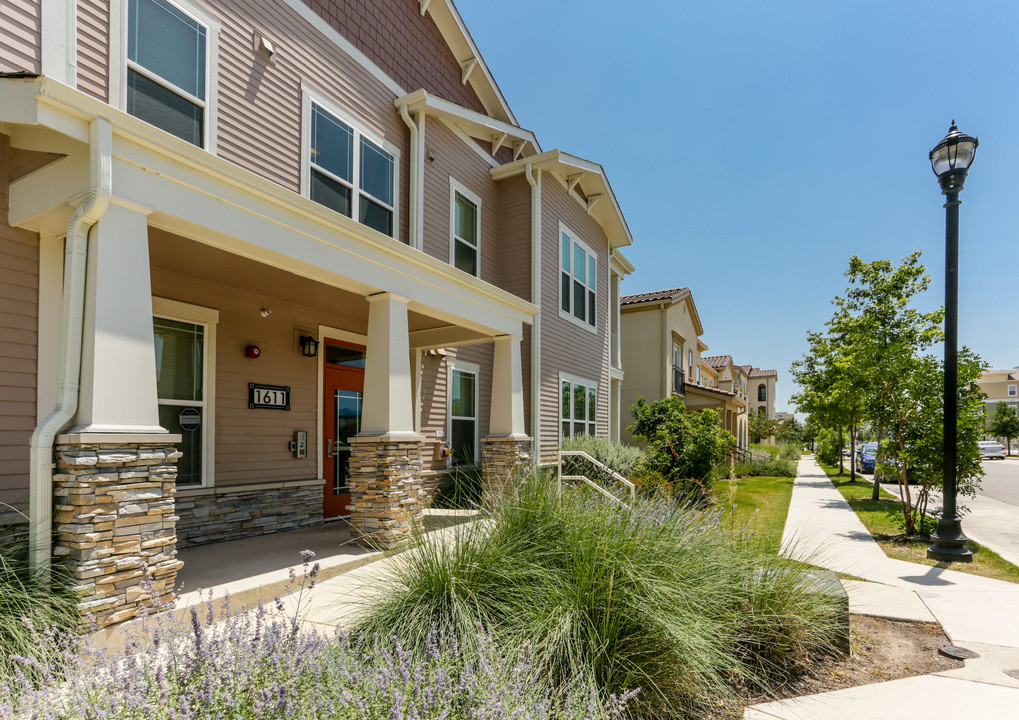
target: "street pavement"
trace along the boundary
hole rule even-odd
[[[871,581],[866,583],[846,583],[852,612],[907,619],[923,619],[917,601],[939,622],[952,643],[976,651],[981,657],[966,661],[964,668],[754,706],[745,711],[745,720],[869,720],[904,712],[924,716],[956,715],[972,720],[1019,718],[1019,682],[1004,671],[1019,669],[1019,585],[943,569],[894,560],[887,557],[812,457],[801,459],[783,538],[784,554]],[[1013,508],[1015,522],[1019,523],[1019,508]]]
[[[984,460],[982,464],[985,474],[980,484],[979,495],[1019,507],[1019,460],[1010,458],[1005,460]]]

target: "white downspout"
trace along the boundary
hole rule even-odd
[[[53,446],[55,437],[75,416],[78,406],[89,230],[106,213],[112,194],[112,123],[104,118],[94,118],[90,124],[90,184],[88,196],[75,210],[68,225],[65,247],[61,342],[56,406],[33,432],[30,447],[30,562],[36,573],[48,579],[52,550],[52,490]]]
[[[423,204],[424,138],[424,116],[420,115],[421,128],[411,116],[405,103],[399,106],[399,112],[401,117],[410,130],[410,148],[409,189],[408,206],[410,215],[408,224],[409,246],[419,250],[423,250]]]
[[[535,177],[533,165],[529,161],[525,166],[525,176],[531,189],[531,303],[541,308],[541,256],[542,252],[541,237],[541,174],[540,169]],[[534,450],[532,456],[534,464],[540,463],[541,441],[540,411],[541,399],[541,356],[540,352],[541,324],[541,311],[533,319],[531,335],[531,433]]]

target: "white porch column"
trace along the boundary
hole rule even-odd
[[[158,414],[147,223],[146,214],[112,203],[104,216],[91,230],[88,251],[79,406],[70,431],[76,433],[167,433],[159,424]]]
[[[527,437],[525,428],[521,360],[521,338],[502,334],[494,339],[493,373],[489,437],[496,438],[523,439]]]
[[[364,387],[364,402],[360,436],[386,438],[418,437],[414,429],[413,391],[411,374],[407,299],[385,292],[370,296]]]

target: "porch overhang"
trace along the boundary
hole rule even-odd
[[[449,325],[421,337],[416,347],[438,347],[441,342],[456,345],[504,334],[518,336],[540,311],[535,305],[378,232],[260,176],[179,139],[87,95],[45,77],[0,79],[0,130],[11,137],[12,146],[35,150],[58,149],[68,156],[10,184],[10,224],[43,233],[61,236],[76,205],[89,189],[89,125],[94,118],[108,119],[113,127],[113,203],[147,214],[148,226],[161,229],[367,297],[382,292],[395,292],[409,299],[408,309]]]

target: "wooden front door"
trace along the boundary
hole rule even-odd
[[[350,498],[349,473],[350,439],[360,431],[363,400],[364,378],[364,348],[326,339],[324,370],[323,426],[324,518],[347,517]]]

